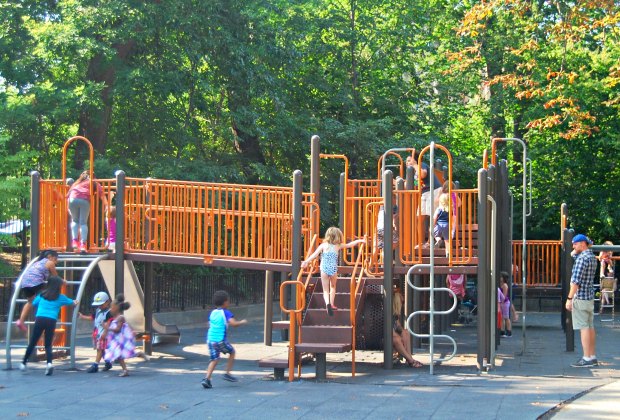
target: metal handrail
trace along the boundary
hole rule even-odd
[[[363,272],[363,254],[366,243],[359,244],[358,248],[359,252],[352,272],[350,283],[350,320],[352,328],[352,376],[355,376],[355,357],[356,335],[356,305],[355,303],[358,289],[361,282],[361,276]],[[360,267],[360,281],[356,283],[355,279],[357,270],[362,262],[362,267]]]
[[[5,347],[6,365],[6,369],[9,370],[12,368],[11,363],[11,340],[13,328],[12,326],[13,320],[15,313],[16,306],[21,290],[21,285],[22,279],[24,275],[39,259],[37,258],[33,258],[26,267],[21,273],[18,278],[14,285],[15,289],[13,295],[11,299],[11,303],[8,315],[6,329]]]
[[[282,312],[289,315],[290,324],[289,327],[289,351],[288,355],[289,369],[289,381],[293,381],[294,377],[295,355],[296,354],[295,349],[296,341],[295,336],[297,325],[297,316],[293,316],[304,311],[305,305],[305,285],[300,281],[294,280],[282,282],[280,286],[280,308]],[[299,305],[294,309],[287,309],[284,301],[285,297],[284,288],[288,285],[296,285],[301,288],[302,292],[296,295],[300,297],[297,303]]]
[[[403,160],[401,156],[397,151],[403,151],[412,152],[412,156],[415,149],[413,148],[405,148],[401,149],[391,149],[382,154],[378,160],[377,167],[377,179],[381,180],[382,169],[385,169],[384,162],[385,158],[389,155],[398,157],[400,162],[398,166],[399,168],[399,174],[401,178],[404,178],[403,167]]]
[[[430,374],[432,375],[435,362],[449,361],[456,355],[457,349],[457,343],[451,336],[443,334],[434,334],[434,315],[447,315],[451,313],[456,309],[458,302],[456,294],[450,289],[445,287],[435,288],[433,277],[430,281],[430,286],[426,287],[416,286],[411,280],[411,274],[414,270],[422,268],[430,268],[431,264],[417,264],[410,267],[406,275],[407,284],[415,290],[422,291],[430,291],[430,310],[421,310],[415,311],[409,315],[406,321],[406,328],[412,335],[418,338],[429,338]],[[450,341],[453,346],[453,351],[449,357],[434,359],[434,342],[436,338],[444,338]],[[442,311],[438,311],[434,309],[434,291],[445,292],[451,293],[453,300],[453,304],[450,309]],[[411,322],[416,315],[429,315],[429,334],[422,334],[415,332],[411,326]]]
[[[82,279],[79,286],[77,294],[75,298],[78,303],[78,308],[83,295],[85,288],[87,282],[91,274],[100,261],[108,258],[108,254],[104,255],[101,255],[91,261],[87,267],[86,271],[82,275]],[[73,369],[75,368],[75,347],[77,328],[77,320],[79,312],[76,308],[72,314],[72,320],[71,322],[73,326],[71,329],[70,340],[70,368]]]

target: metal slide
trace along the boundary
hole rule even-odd
[[[134,330],[138,332],[145,332],[144,303],[144,294],[140,284],[132,261],[124,260],[124,276],[125,280],[124,293],[126,301],[130,302],[131,306],[125,313],[125,317]],[[168,325],[160,324],[153,315],[152,320],[153,337],[152,338],[154,344],[162,342],[180,342],[180,333],[176,325]],[[99,268],[110,295],[113,298],[115,294],[115,261],[111,260],[100,261]]]
[[[94,255],[90,254],[84,255],[71,253],[69,254],[59,254],[58,262],[56,268],[60,276],[64,278],[71,277],[66,274],[72,272],[76,274],[73,280],[67,280],[68,285],[79,285],[78,292],[75,297],[69,296],[78,301],[78,308],[81,298],[81,294],[88,279],[99,262],[107,258],[108,254],[100,255]],[[6,369],[12,369],[11,356],[11,349],[26,349],[27,343],[14,344],[15,318],[16,312],[21,312],[22,305],[28,301],[19,297],[21,289],[21,283],[23,275],[37,259],[33,259],[26,269],[22,271],[15,284],[14,291],[8,316],[6,336]],[[53,350],[69,350],[73,361],[75,350],[74,345],[75,328],[78,311],[74,309],[73,314],[73,318],[71,322],[57,322],[57,329],[64,329],[66,334],[66,327],[69,327],[72,339],[67,347],[65,335],[64,345],[58,346],[53,346]],[[26,325],[31,326],[35,321],[26,321]],[[29,330],[26,339],[30,336],[30,328]],[[43,346],[37,346],[38,349],[43,348]]]

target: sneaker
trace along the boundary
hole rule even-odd
[[[94,373],[98,372],[98,365],[97,363],[93,363],[87,370],[86,372],[89,373]]]
[[[201,386],[202,384],[203,388],[208,389],[212,388],[212,385],[210,380],[206,378],[202,378],[204,379],[201,382]]]
[[[503,331],[501,331],[500,336],[501,337],[505,337],[508,335]]]
[[[23,332],[27,332],[27,328],[25,324],[20,320],[17,320],[15,323],[15,324],[19,330],[20,329]]]
[[[586,368],[593,367],[594,365],[593,361],[589,361],[582,358],[576,362],[572,364],[571,363],[571,367],[582,367]]]
[[[78,251],[79,247],[79,243],[76,239],[72,240],[71,246],[74,251]]]
[[[223,379],[230,382],[238,382],[238,379],[230,374],[227,373],[223,375]]]
[[[109,362],[105,362],[105,364],[102,370],[103,371],[107,371],[111,369],[113,365]]]
[[[46,376],[50,376],[53,375],[54,368],[52,364],[53,363],[47,363],[46,370],[45,369],[45,374]]]
[[[119,374],[117,375],[120,377],[125,377],[129,376],[129,374],[128,370],[124,370]]]
[[[594,366],[598,366],[599,364],[598,360],[595,358],[591,360],[591,361],[593,365]]]
[[[25,372],[27,370],[27,366],[26,363],[22,363],[24,362],[20,363],[19,367],[20,371]]]
[[[508,331],[506,334],[506,337],[512,337],[512,331]]]
[[[79,251],[82,253],[86,253],[88,249],[87,250],[87,246],[86,243],[82,242],[81,244],[80,242]]]

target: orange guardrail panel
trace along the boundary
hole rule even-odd
[[[527,285],[534,287],[557,287],[560,283],[560,269],[561,241],[552,240],[542,241],[528,240],[526,243],[526,266],[527,264],[526,277]],[[522,241],[514,241],[512,242],[513,252],[513,283],[517,285],[522,285],[522,266],[523,246]]]

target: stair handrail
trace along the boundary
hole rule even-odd
[[[305,287],[303,282],[297,280],[283,281],[280,286],[280,307],[282,312],[289,315],[290,324],[289,329],[289,351],[288,355],[289,371],[289,382],[293,381],[294,377],[295,357],[296,353],[295,349],[296,341],[295,336],[297,325],[297,314],[299,314],[305,309]],[[284,288],[288,285],[297,285],[301,291],[301,293],[297,293],[297,307],[294,309],[287,309],[284,301],[285,297]]]
[[[11,354],[11,343],[13,327],[12,325],[15,314],[16,306],[20,295],[22,279],[24,275],[35,263],[39,261],[39,258],[33,258],[26,267],[20,274],[14,284],[14,291],[12,297],[6,326],[5,351],[6,362],[5,367],[8,370],[12,369]]]
[[[360,244],[358,247],[358,255],[354,266],[352,272],[350,283],[350,320],[352,328],[352,345],[351,349],[352,353],[352,376],[355,376],[355,358],[356,336],[356,313],[357,309],[355,303],[358,290],[364,270],[363,261],[365,260],[363,257],[365,251],[367,236],[364,236],[365,242]],[[359,265],[360,269],[358,278],[356,282],[356,273]]]
[[[368,226],[364,225],[364,236],[367,237],[372,232],[375,243],[372,248],[372,253],[365,252],[368,254],[365,259],[364,269],[368,275],[374,277],[379,276],[383,273],[379,269],[381,252],[379,252],[376,245],[377,229],[377,224],[372,222],[374,220],[366,219]],[[383,199],[367,203],[365,207],[365,214],[371,213],[371,207],[381,206],[385,205]],[[372,271],[371,267],[375,267],[377,271]]]

